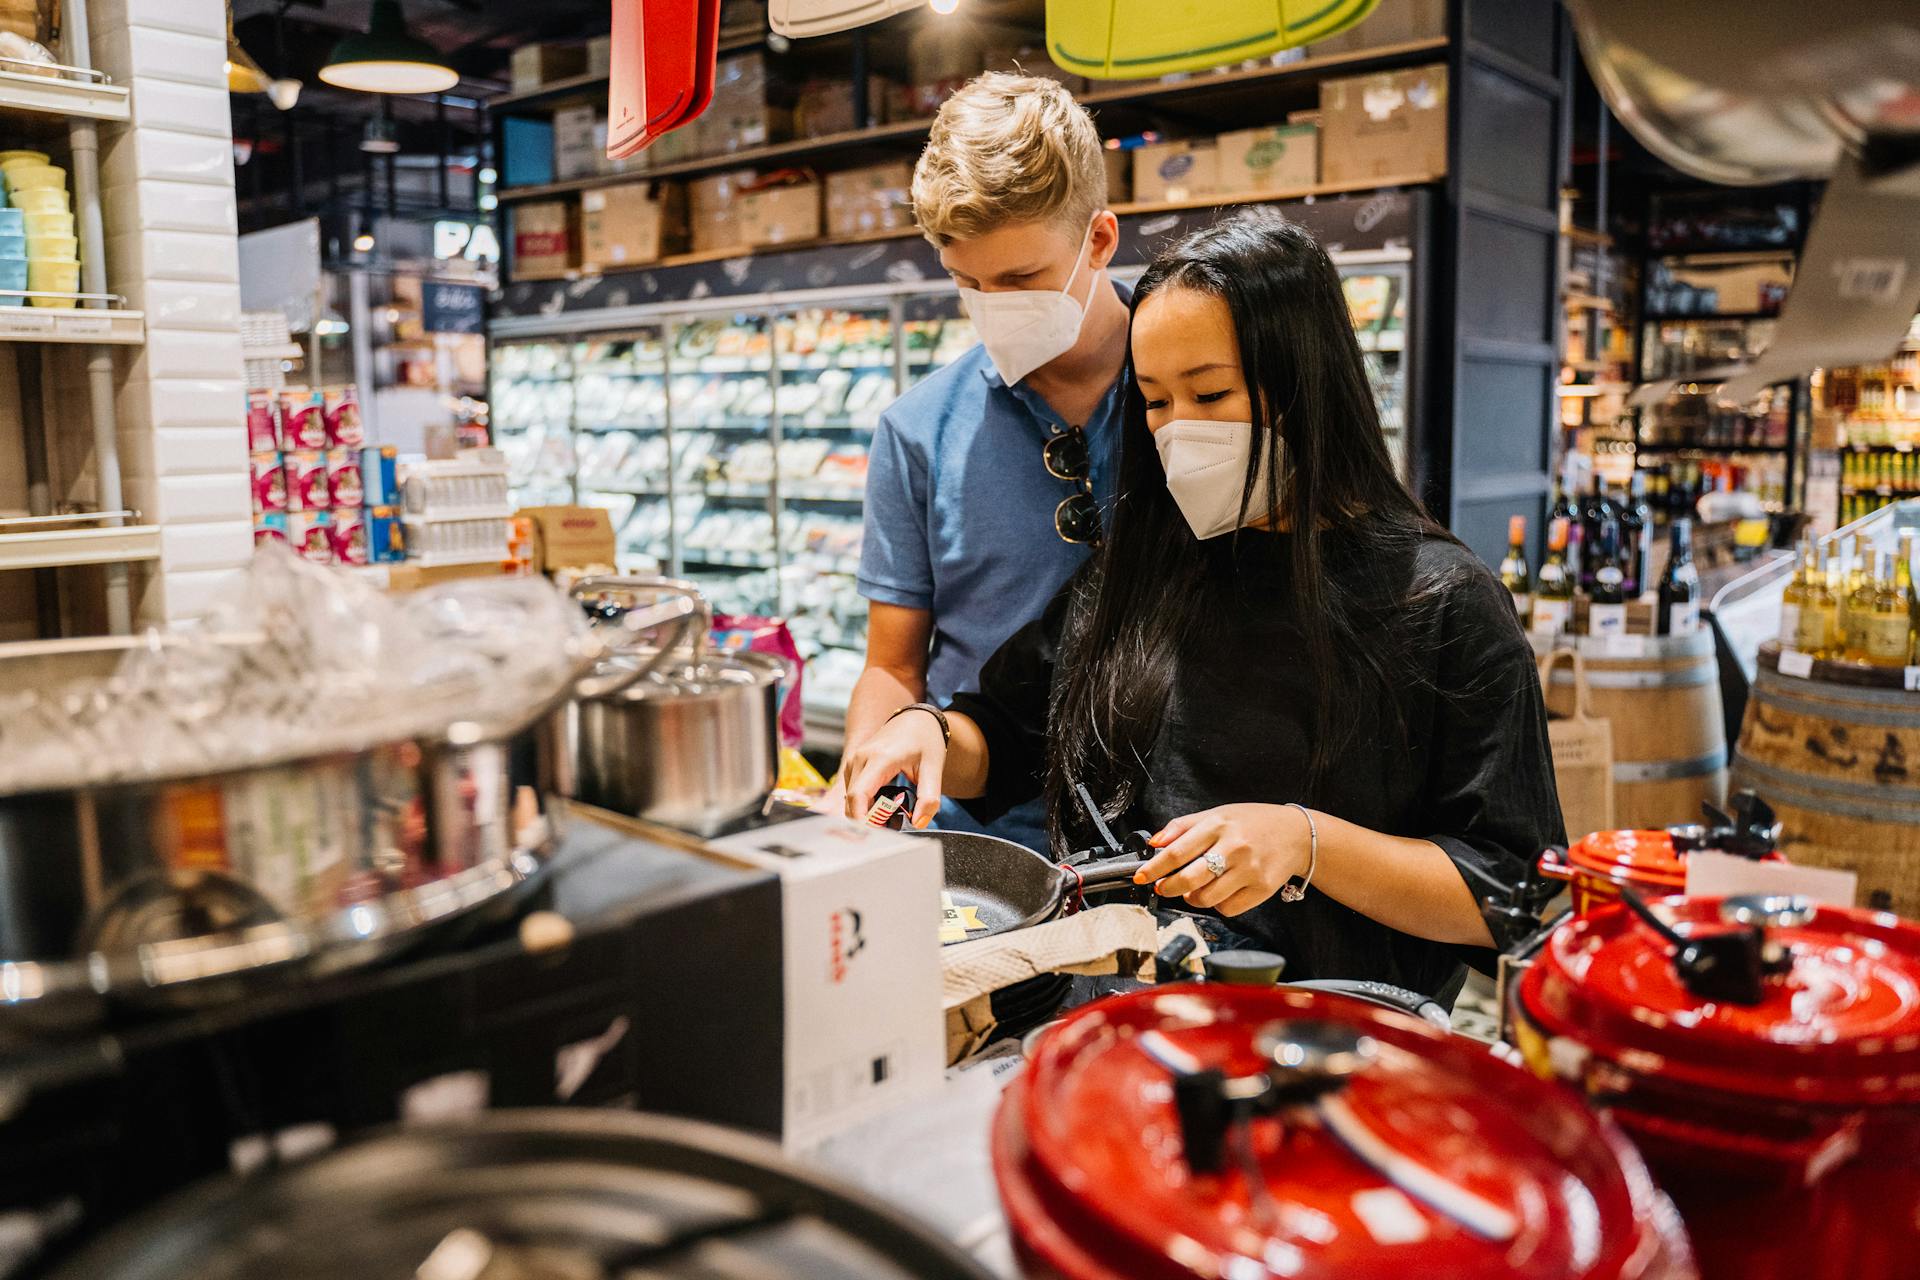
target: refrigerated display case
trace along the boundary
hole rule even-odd
[[[843,711],[864,660],[867,609],[856,588],[869,445],[882,412],[899,394],[966,352],[978,340],[950,286],[929,281],[881,294],[741,307],[719,299],[646,309],[645,323],[563,338],[498,340],[495,349],[496,442],[509,454],[517,503],[576,501],[610,511],[624,572],[657,569],[701,584],[719,611],[787,618],[807,667],[804,691],[809,743],[825,753],[838,749]],[[1408,254],[1386,251],[1336,256],[1395,458],[1406,467]],[[1135,268],[1114,273],[1121,280],[1138,278]]]

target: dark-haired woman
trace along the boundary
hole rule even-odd
[[[1130,400],[1123,435],[1119,498],[1108,542],[1040,620],[1014,636],[983,669],[980,692],[957,698],[945,714],[909,707],[848,755],[849,812],[864,813],[876,790],[902,771],[918,785],[922,821],[944,793],[992,810],[1044,793],[1056,853],[1096,842],[1073,796],[1084,783],[1110,818],[1152,831],[1157,854],[1140,877],[1285,956],[1288,978],[1373,978],[1451,1000],[1470,960],[1495,943],[1480,905],[1518,880],[1532,855],[1563,838],[1536,668],[1505,591],[1481,563],[1429,517],[1400,481],[1389,457],[1335,268],[1305,230],[1270,215],[1237,217],[1191,235],[1155,260],[1133,293]]]

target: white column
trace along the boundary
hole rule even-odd
[[[96,67],[131,89],[131,123],[103,130],[102,178],[110,288],[146,314],[147,340],[122,366],[118,405],[124,478],[129,502],[162,529],[162,559],[137,607],[140,624],[163,625],[194,618],[252,556],[251,509],[244,424],[244,368],[240,343],[237,232],[229,100],[225,80],[225,8],[223,0],[92,0],[91,27]]]

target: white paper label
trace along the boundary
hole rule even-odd
[[[1601,657],[1631,659],[1645,657],[1649,647],[1648,637],[1617,632],[1603,635],[1598,646]],[[1604,608],[1620,607],[1624,610],[1624,606],[1600,606]],[[1624,613],[1621,621],[1624,627]]]
[[[1691,634],[1698,630],[1700,626],[1699,604],[1696,600],[1669,605],[1668,622],[1668,633],[1675,636]]]
[[[1571,614],[1571,602],[1567,600],[1534,597],[1531,631],[1546,636],[1556,636],[1564,630]]]
[[[1685,895],[1713,897],[1755,895],[1804,896],[1824,905],[1850,908],[1855,904],[1858,878],[1855,872],[1793,863],[1755,860],[1708,850],[1691,852],[1686,859]]]
[[[1836,284],[1837,296],[1843,300],[1861,300],[1879,302],[1890,302],[1896,299],[1904,282],[1908,264],[1901,258],[1854,257],[1841,260],[1834,265],[1833,270],[1838,278]]]
[[[1625,604],[1596,604],[1589,605],[1589,636],[1620,636],[1625,634],[1627,620],[1627,609]]]
[[[1784,604],[1782,608],[1781,623],[1777,638],[1783,650],[1792,648],[1797,639],[1801,613],[1800,606],[1793,604]]]
[[[0,309],[0,334],[8,335],[37,334],[51,333],[54,329],[54,318],[25,307]]]
[[[103,338],[111,335],[112,328],[111,318],[105,315],[64,316],[57,320],[56,331],[64,336],[73,337],[92,337]]]
[[[1812,673],[1814,659],[1812,655],[1799,650],[1783,650],[1779,656],[1778,668],[1780,675],[1798,678],[1809,678]]]

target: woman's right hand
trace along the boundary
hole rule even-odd
[[[840,775],[845,785],[847,818],[864,822],[879,789],[892,783],[896,776],[904,773],[917,790],[917,803],[910,820],[915,828],[926,828],[938,813],[947,750],[939,721],[924,710],[909,710],[893,718],[857,746],[846,752]]]

